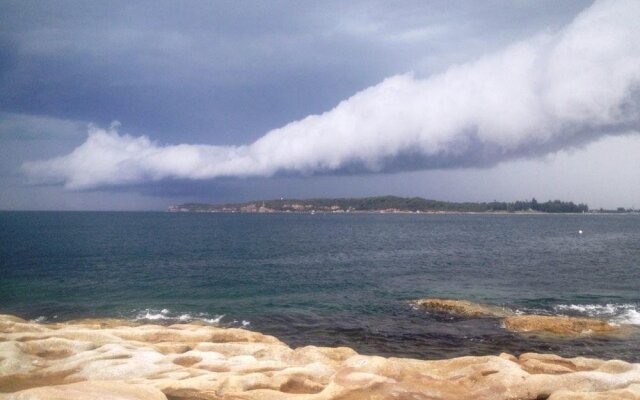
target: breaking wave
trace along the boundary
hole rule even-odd
[[[218,315],[212,315],[200,312],[196,314],[184,313],[175,313],[166,308],[160,310],[154,309],[134,310],[135,316],[135,320],[158,321],[179,322],[185,322],[200,321],[211,324],[221,325],[222,321],[225,316],[224,314]],[[237,321],[232,321],[226,325],[233,325]],[[248,321],[242,321],[242,326],[247,326],[243,323]]]
[[[605,319],[618,324],[625,324],[640,325],[640,313],[636,304],[616,304],[611,303],[607,304],[560,304],[553,307],[553,311],[563,314],[574,314],[598,318]]]

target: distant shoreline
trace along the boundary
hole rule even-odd
[[[173,213],[218,214],[258,214],[313,215],[317,214],[320,215],[606,215],[616,215],[639,214],[635,212],[622,213],[578,212],[567,212],[559,213],[516,211],[512,212],[488,211],[477,212],[469,211],[422,211],[418,212],[410,211],[394,211],[378,210],[356,211],[342,212],[320,211],[313,212],[307,211],[270,211],[266,212],[252,211],[212,211],[190,210],[168,210],[168,212]]]
[[[350,198],[287,199],[283,198],[272,200],[258,200],[241,203],[213,204],[199,203],[187,203],[169,206],[168,211],[173,212],[224,213],[258,213],[265,214],[269,213],[326,214],[352,213],[375,214],[426,214],[433,215],[441,214],[445,215],[460,214],[522,214],[526,215],[549,214],[562,214],[613,213],[617,214],[639,212],[636,210],[620,208],[616,210],[590,210],[586,204],[569,201],[551,200],[544,202],[539,202],[535,199],[511,202],[450,202],[413,197],[409,198],[394,196],[377,196],[376,197]]]
[[[476,212],[455,212],[451,211],[427,212],[421,212],[403,211],[395,212],[373,211],[334,212],[319,211],[314,213],[302,211],[298,212],[276,211],[271,212],[217,211],[164,211],[169,213],[200,214],[238,214],[247,215],[251,214],[272,215],[367,215],[425,215],[429,216],[438,215],[484,215],[507,216],[543,216],[558,215],[575,216],[579,215],[606,216],[635,216],[640,215],[640,211],[624,212],[602,212],[598,211],[553,213],[545,212],[501,212],[496,211]]]

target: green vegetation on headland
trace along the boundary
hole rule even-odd
[[[360,198],[330,198],[301,200],[297,199],[285,199],[216,205],[197,203],[188,203],[169,207],[169,211],[176,212],[237,212],[260,213],[287,212],[301,212],[310,213],[321,212],[330,213],[353,212],[406,213],[472,213],[495,212],[564,213],[578,213],[589,212],[587,204],[578,204],[558,200],[543,202],[538,202],[535,198],[529,201],[503,202],[465,202],[461,203],[432,200],[416,197],[406,198],[394,196],[379,196]]]

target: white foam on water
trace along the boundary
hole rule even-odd
[[[640,312],[639,312],[635,309],[629,309],[625,314],[618,317],[618,323],[625,324],[640,325]]]
[[[40,316],[36,318],[30,321],[34,322],[39,323],[46,321],[47,318],[44,316]]]
[[[143,314],[139,314],[136,318],[138,320],[144,319],[145,320],[162,320],[167,319],[164,314],[158,313],[154,314],[149,311],[147,311]]]
[[[640,325],[640,313],[636,304],[619,304],[610,303],[606,304],[560,304],[553,307],[554,311],[564,314],[565,313],[575,313],[591,317],[608,319],[611,323],[621,324],[627,324]]]
[[[135,319],[138,320],[148,320],[152,321],[157,320],[175,321],[186,322],[198,320],[211,324],[218,324],[225,315],[216,315],[212,317],[211,315],[204,313],[198,313],[196,318],[191,313],[174,314],[168,309],[164,308],[160,310],[149,309],[141,310],[133,310],[137,313]]]
[[[250,325],[251,323],[250,321],[244,320],[238,321],[240,320],[234,320],[229,324],[232,325],[240,325],[240,327],[244,328]]]
[[[226,315],[222,314],[224,315],[220,315],[215,318],[209,318],[211,319],[203,318],[201,319],[202,321],[213,324],[217,324],[221,322],[222,318]]]

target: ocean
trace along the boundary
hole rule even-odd
[[[550,352],[565,356],[590,356],[640,362],[640,327],[623,336],[562,338],[507,332],[499,319],[455,317],[411,307],[409,299],[440,297],[506,306],[520,313],[591,316],[634,327],[640,325],[640,215],[453,215],[365,214],[206,214],[149,212],[0,212],[0,312],[46,322],[89,317],[118,317],[157,323],[198,321],[259,331],[276,336],[291,345],[349,346],[364,354],[432,359],[501,353]]]

